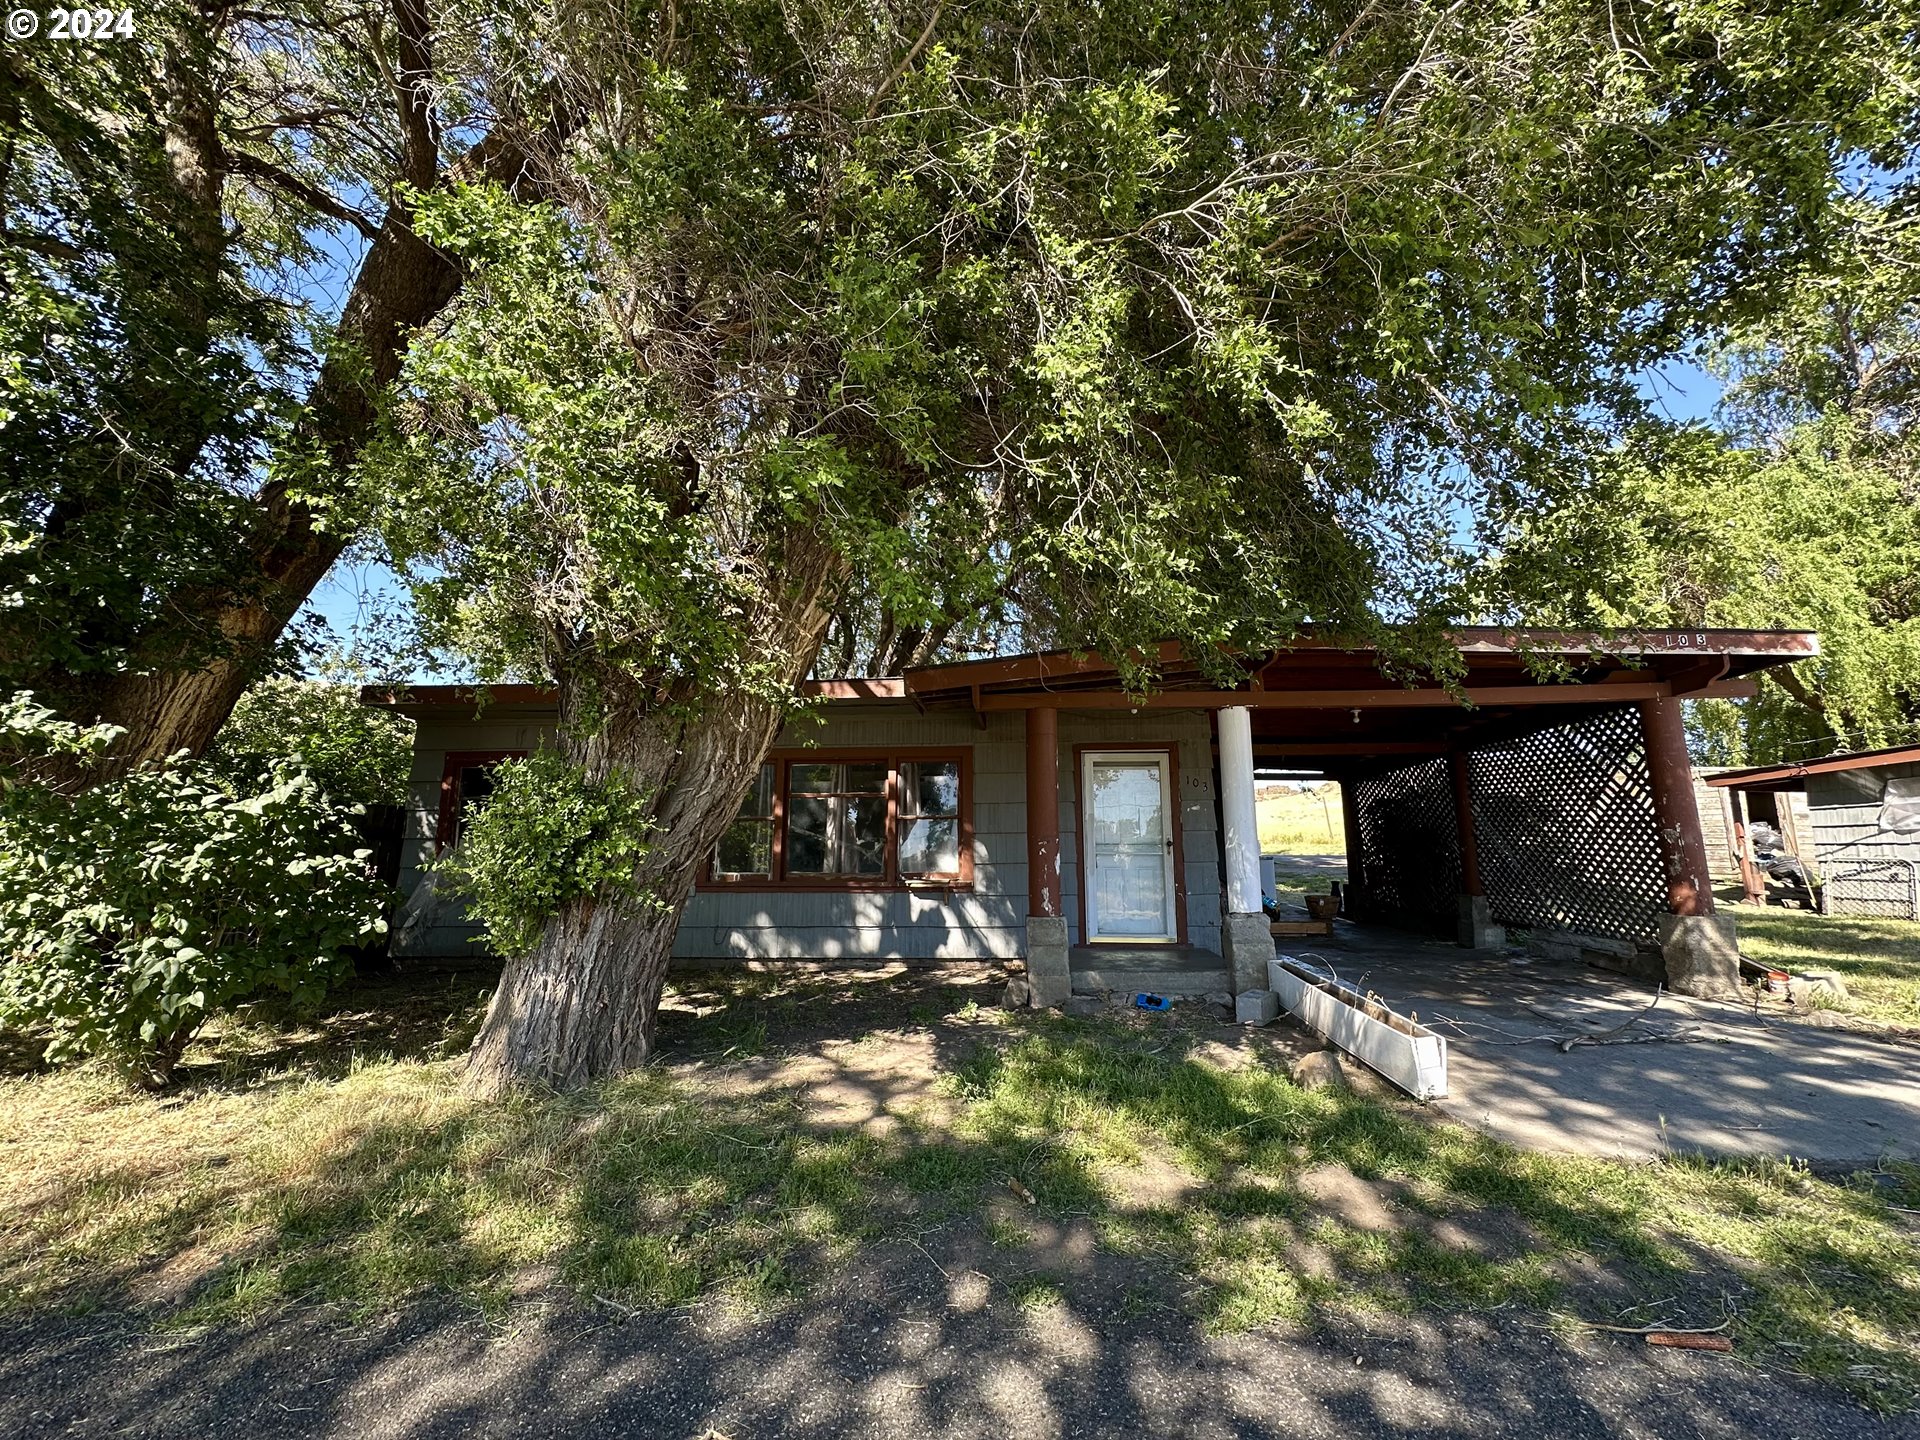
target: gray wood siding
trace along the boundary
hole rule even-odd
[[[434,851],[439,817],[441,781],[448,752],[531,750],[553,732],[551,724],[520,720],[422,720],[417,725],[410,783],[409,809],[402,846],[399,887],[403,894],[414,898]],[[469,956],[480,953],[484,927],[468,919],[458,902],[439,901],[410,933],[397,933],[406,928],[407,910],[404,906],[392,947],[401,956]]]
[[[920,714],[900,705],[833,705],[796,719],[777,741],[782,748],[939,746],[972,751],[974,886],[958,893],[934,889],[880,892],[717,889],[695,891],[684,911],[673,954],[682,959],[888,959],[1015,958],[1024,954],[1027,886],[1024,716],[1005,712],[988,715],[984,729],[971,713]],[[1079,941],[1080,848],[1078,830],[1076,745],[1164,743],[1177,753],[1189,942],[1216,951],[1220,943],[1221,875],[1210,721],[1203,711],[1150,710],[1141,712],[1062,712],[1060,719],[1059,785],[1064,895],[1072,936]],[[531,750],[552,728],[535,722],[423,721],[416,735],[411,808],[402,858],[401,888],[412,895],[433,852],[445,758],[450,751]],[[417,923],[396,940],[396,952],[413,956],[471,955],[482,932],[453,902],[423,903]]]
[[[1809,775],[1806,781],[1808,805],[1821,874],[1827,881],[1828,909],[1838,914],[1914,916],[1910,876],[1920,864],[1920,835],[1881,831],[1879,819],[1887,779],[1920,777],[1920,763]],[[1897,862],[1859,873],[1860,869],[1876,861]]]
[[[1731,795],[1729,791],[1709,786],[1705,782],[1707,777],[1722,773],[1722,768],[1695,770],[1693,777],[1693,790],[1707,854],[1710,873],[1714,875],[1735,875],[1739,874],[1738,853],[1733,843]]]

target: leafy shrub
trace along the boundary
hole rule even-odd
[[[122,732],[121,727],[106,725],[82,726],[57,719],[53,710],[36,703],[30,692],[18,692],[0,701],[0,794],[31,780],[35,761],[52,756],[97,756],[103,753]]]
[[[346,967],[340,950],[385,929],[386,890],[370,876],[350,823],[355,811],[329,798],[312,778],[283,764],[245,786],[212,764],[180,758],[69,796],[18,779],[0,792],[0,1022],[49,1034],[48,1059],[108,1056],[146,1085],[166,1084],[190,1040],[212,1014],[269,991],[314,998]],[[19,696],[4,708],[13,742],[61,743],[58,723]]]
[[[595,782],[557,751],[547,749],[501,763],[495,768],[492,794],[463,822],[459,844],[440,865],[470,902],[471,911],[485,922],[494,949],[507,956],[527,955],[537,945],[546,921],[571,900],[591,895],[639,897],[634,872],[648,851],[652,825],[646,813],[649,796],[618,771],[605,782]]]
[[[255,776],[286,760],[299,764],[337,801],[371,806],[405,804],[412,751],[413,724],[403,717],[362,705],[353,686],[271,677],[252,686],[241,698],[208,755],[208,759],[237,778]]]

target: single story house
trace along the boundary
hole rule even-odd
[[[1075,958],[1123,950],[1210,957],[1233,990],[1262,986],[1273,944],[1261,901],[1255,787],[1263,770],[1339,781],[1350,844],[1346,912],[1357,920],[1412,926],[1481,946],[1498,943],[1499,926],[1554,930],[1641,955],[1677,984],[1713,989],[1738,976],[1730,920],[1715,915],[1678,706],[1683,698],[1750,694],[1752,672],[1817,653],[1817,637],[1801,632],[1660,632],[1626,642],[1567,632],[1469,628],[1455,634],[1463,672],[1453,688],[1392,683],[1373,650],[1309,631],[1282,649],[1241,656],[1226,688],[1170,643],[1159,650],[1160,689],[1132,697],[1102,657],[1051,651],[913,668],[896,677],[817,679],[761,769],[684,910],[674,953],[682,961],[1026,959],[1038,1004],[1065,999]],[[540,746],[556,724],[554,693],[537,686],[368,688],[364,700],[416,719],[414,787],[400,881],[410,898],[393,940],[401,956],[471,953],[480,929],[423,881],[430,860],[458,842],[464,814],[489,791],[489,766]],[[1527,657],[1550,657],[1557,679],[1538,679]]]
[[[1711,774],[1705,784],[1729,796],[1739,824],[1765,819],[1793,840],[1799,830],[1795,819],[1803,813],[1812,844],[1802,835],[1793,849],[1815,874],[1823,910],[1831,914],[1920,919],[1920,746],[1902,746]]]

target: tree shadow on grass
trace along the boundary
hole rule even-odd
[[[1429,1123],[1409,1107],[1344,1092],[1306,1091],[1260,1065],[1228,1070],[1202,1059],[1202,1030],[1139,1020],[1083,1021],[1027,1014],[965,1024],[970,986],[946,996],[935,981],[843,1009],[835,981],[789,988],[750,985],[738,1007],[712,987],[667,1026],[668,1050],[684,1059],[570,1097],[527,1093],[487,1105],[464,1098],[451,1065],[354,1063],[363,1047],[315,1042],[299,1052],[303,1090],[264,1096],[255,1132],[228,1156],[156,1184],[151,1169],[108,1157],[42,1195],[27,1219],[36,1244],[6,1249],[4,1283],[46,1302],[140,1305],[172,1321],[246,1323],[285,1303],[323,1303],[364,1315],[447,1293],[503,1315],[517,1298],[557,1288],[642,1313],[709,1300],[775,1311],[892,1244],[956,1254],[1021,1305],[1046,1306],[1067,1231],[1092,1236],[1095,1267],[1147,1268],[1202,1329],[1227,1332],[1282,1323],[1310,1329],[1362,1314],[1558,1305],[1602,1320],[1640,1300],[1677,1297],[1659,1319],[1716,1323],[1721,1295],[1734,1297],[1743,1346],[1807,1346],[1788,1358],[1881,1403],[1909,1401],[1920,1373],[1920,1279],[1884,1205],[1920,1199],[1911,1175],[1894,1194],[1818,1181],[1789,1167],[1675,1162],[1650,1167],[1518,1154],[1477,1133]],[[808,1094],[771,1072],[751,1085],[720,1085],[708,1062],[738,1062],[740,1013],[761,1017],[760,1042],[802,1047],[888,1124],[825,1124]],[[902,1103],[898,1079],[840,1058],[836,1045],[915,1027],[914,1009],[954,1001],[935,1046],[949,1109],[934,1117]],[[1141,1202],[1131,1177],[1158,1160],[1191,1179],[1175,1198]],[[258,1095],[280,1070],[204,1081],[203,1097]],[[377,1030],[431,1053],[431,1025],[407,1021]]]
[[[20,1078],[49,1072],[53,1067],[45,1058],[46,1039],[0,1026],[0,1078]]]
[[[1233,1329],[1277,1319],[1314,1323],[1357,1304],[1383,1310],[1559,1304],[1603,1322],[1634,1301],[1667,1296],[1673,1308],[1650,1318],[1676,1325],[1675,1312],[1712,1325],[1735,1306],[1734,1330],[1787,1363],[1901,1405],[1920,1395],[1920,1245],[1886,1205],[1920,1201],[1920,1169],[1901,1167],[1892,1186],[1864,1176],[1833,1184],[1783,1162],[1676,1159],[1652,1166],[1519,1153],[1480,1133],[1428,1122],[1407,1105],[1297,1087],[1269,1069],[1223,1072],[1176,1050],[1154,1053],[1060,1026],[979,1057],[961,1080],[976,1103],[968,1119],[1009,1141],[1021,1134],[1079,1135],[1081,1149],[1123,1161],[1149,1136],[1204,1182],[1176,1205],[1102,1218],[1112,1243],[1159,1248],[1207,1283],[1199,1306],[1208,1322]]]

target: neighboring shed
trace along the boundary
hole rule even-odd
[[[1716,769],[1696,768],[1693,775],[1695,800],[1712,873],[1719,878],[1739,874],[1738,851],[1735,841],[1731,791],[1711,788],[1709,780],[1723,771]]]
[[[1806,823],[1811,832],[1811,858],[1804,838],[1799,844],[1802,860],[1810,858],[1822,884],[1823,909],[1833,914],[1920,919],[1920,746],[1907,746],[1720,773],[1707,778],[1708,786],[1742,797],[1755,819],[1767,819],[1789,833],[1804,795]]]

